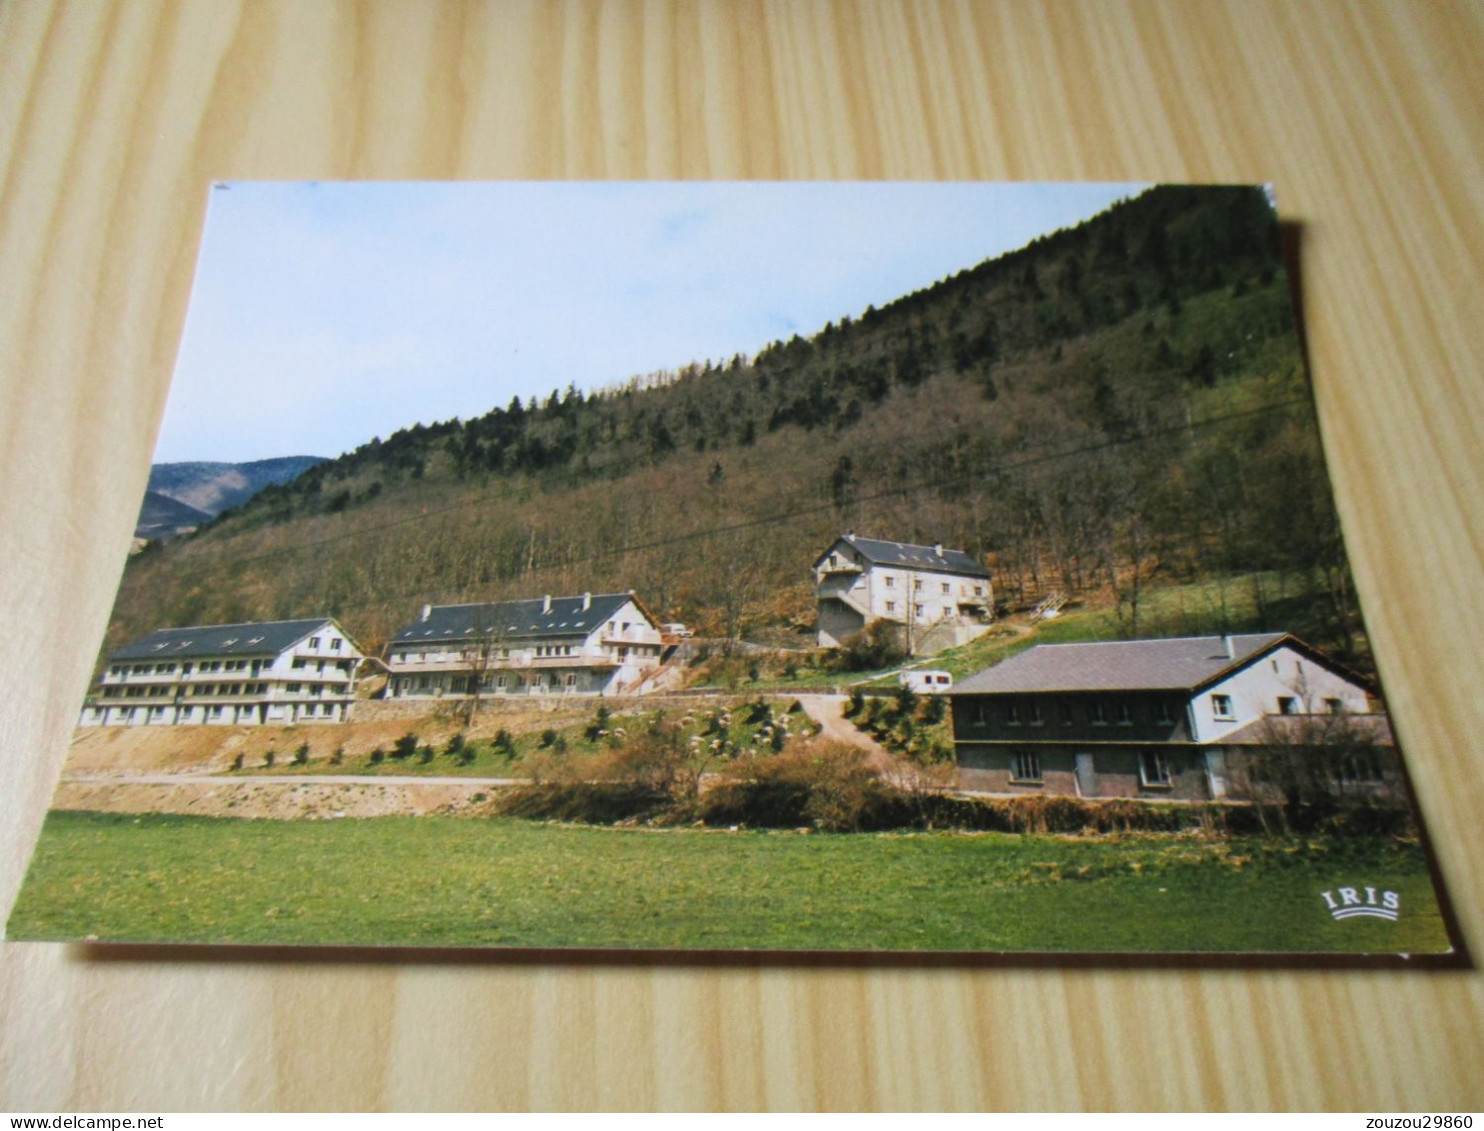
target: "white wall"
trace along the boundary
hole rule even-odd
[[[1326,714],[1329,710],[1326,699],[1339,699],[1346,713],[1365,713],[1369,711],[1369,702],[1365,689],[1285,645],[1196,696],[1190,704],[1195,742],[1212,742],[1264,716],[1280,713],[1279,698],[1289,697],[1297,700],[1297,714]],[[1231,718],[1217,718],[1212,697],[1225,695],[1231,699]]]

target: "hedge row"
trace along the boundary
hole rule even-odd
[[[1409,835],[1414,832],[1408,812],[1399,806],[1335,808],[1320,812],[1316,807],[1259,809],[1247,805],[1200,804],[1174,805],[1120,799],[1092,800],[1054,796],[987,798],[903,791],[877,779],[842,789],[775,777],[760,779],[737,779],[721,782],[697,797],[681,798],[624,782],[544,783],[504,791],[497,810],[505,815],[604,824],[639,821],[666,824],[702,823],[716,827],[794,828],[811,827],[832,831],[872,831],[928,829],[1048,834],[1096,834],[1198,830],[1220,834],[1251,834],[1265,831],[1326,832],[1344,835]]]

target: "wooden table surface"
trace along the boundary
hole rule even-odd
[[[1484,309],[1484,7],[1435,0],[918,3],[275,3],[0,2],[0,532],[0,915],[9,910],[55,779],[121,568],[182,326],[208,185],[212,179],[637,178],[1273,181],[1301,234],[1303,314],[1325,438],[1357,574],[1392,703],[1466,938],[1484,946],[1484,693]],[[202,952],[183,960],[99,956],[62,945],[0,943],[0,1110],[295,1108],[1295,1108],[1452,1111],[1484,1108],[1484,980],[1477,972],[603,965],[535,965],[500,961],[315,962]]]

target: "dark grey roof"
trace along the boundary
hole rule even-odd
[[[231,655],[238,656],[278,655],[308,635],[335,622],[327,616],[297,620],[159,629],[111,654],[109,660],[122,660]]]
[[[871,564],[916,568],[988,579],[992,575],[970,555],[961,550],[943,548],[940,553],[936,547],[864,538],[847,533],[838,540],[847,543]],[[827,550],[815,563],[816,567],[829,554]]]
[[[504,602],[431,607],[427,617],[413,622],[395,635],[394,642],[409,642],[489,638],[510,639],[572,635],[586,636],[611,617],[627,602],[635,599],[632,593],[591,595],[589,608],[583,609],[584,596],[551,598],[549,611],[543,611],[544,598],[514,600]]]
[[[1194,690],[1230,669],[1240,667],[1281,641],[1293,641],[1286,633],[1214,636],[1039,645],[959,682],[953,693],[982,693],[1060,691]]]

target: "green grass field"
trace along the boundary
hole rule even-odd
[[[987,834],[801,835],[792,832],[614,829],[437,817],[287,822],[61,812],[50,814],[28,877],[7,928],[9,938],[372,945],[1021,951],[1440,952],[1449,947],[1421,852],[1416,846],[1359,838],[1201,840],[1193,837],[1062,838]],[[1330,919],[1320,892],[1364,884],[1401,893],[1399,922]]]

